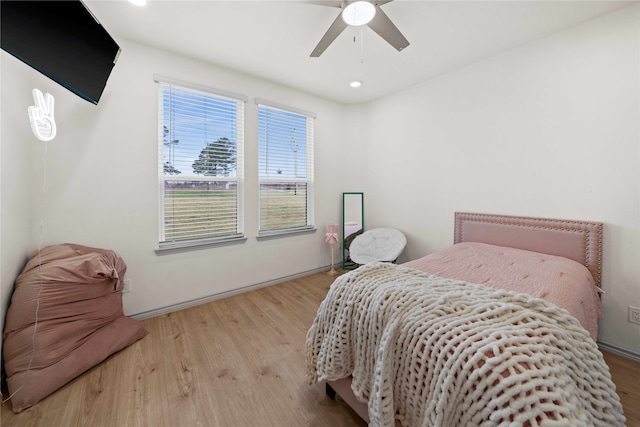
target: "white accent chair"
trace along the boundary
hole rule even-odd
[[[349,248],[351,259],[358,264],[363,265],[369,263],[378,261],[383,262],[394,262],[402,252],[406,245],[406,238],[403,233],[398,230],[390,228],[378,228],[366,231],[354,239]]]

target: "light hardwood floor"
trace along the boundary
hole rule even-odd
[[[621,400],[627,420],[627,427],[640,427],[640,363],[635,362],[623,357],[607,352],[603,352],[605,360],[610,369],[613,381],[616,385],[616,390]]]
[[[35,406],[19,414],[12,413],[9,402],[2,404],[0,423],[3,427],[22,426],[68,427],[83,426],[99,427],[144,426],[196,427],[223,426],[366,426],[344,403],[329,400],[325,395],[324,384],[306,385],[304,346],[307,330],[334,277],[321,273],[144,321],[148,336],[87,372]],[[609,354],[605,355],[624,405],[629,427],[640,427],[640,364]]]

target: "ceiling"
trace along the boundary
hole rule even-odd
[[[311,58],[310,53],[338,14],[340,9],[321,5],[319,1],[292,0],[284,1],[220,1],[148,0],[147,6],[139,7],[124,0],[110,1],[85,0],[86,5],[115,39],[126,39],[199,59],[275,82],[344,104],[367,102],[580,23],[633,3],[629,1],[446,1],[397,0],[380,6],[412,44],[400,53],[394,49],[368,27],[348,27],[319,58]],[[350,88],[349,82],[360,79],[364,84],[358,89]]]

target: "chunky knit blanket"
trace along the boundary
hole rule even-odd
[[[568,312],[546,301],[526,295],[434,276],[421,271],[391,264],[371,263],[337,278],[327,294],[308,333],[306,347],[309,383],[352,376],[352,389],[358,400],[367,401],[371,426],[392,426],[397,419],[404,426],[623,426],[626,421],[607,366],[591,337]]]

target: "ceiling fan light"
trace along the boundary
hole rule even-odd
[[[344,22],[351,26],[360,26],[368,24],[375,17],[376,11],[374,4],[368,1],[360,0],[349,3],[342,11],[342,18]]]

